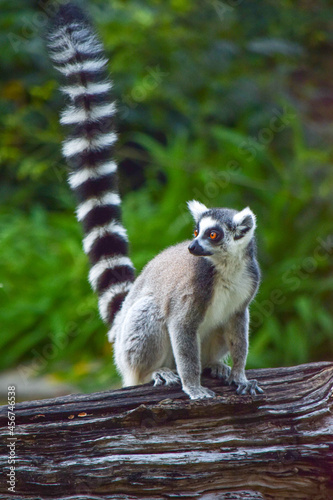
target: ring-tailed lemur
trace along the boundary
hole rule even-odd
[[[49,48],[54,65],[66,77],[67,83],[63,90],[70,100],[62,115],[61,124],[72,126],[70,135],[63,145],[63,153],[71,168],[69,183],[78,198],[77,216],[84,229],[83,247],[91,262],[89,281],[99,297],[99,309],[102,319],[111,326],[108,336],[110,341],[114,341],[115,362],[126,386],[154,380],[155,385],[182,383],[183,390],[192,399],[214,397],[214,392],[200,385],[201,370],[209,368],[212,376],[236,385],[239,394],[262,392],[255,380],[247,381],[245,367],[248,349],[248,307],[258,288],[259,277],[254,236],[255,218],[249,207],[241,211],[220,208],[210,209],[196,201],[189,202],[188,206],[196,225],[193,242],[186,241],[165,250],[151,261],[135,280],[133,264],[128,256],[128,239],[121,221],[120,199],[116,180],[117,168],[113,158],[113,150],[116,139],[113,122],[116,107],[110,98],[111,85],[105,70],[107,62],[101,45],[81,9],[74,5],[68,4],[61,7],[49,37]],[[233,361],[232,370],[224,363],[223,359],[229,352]]]

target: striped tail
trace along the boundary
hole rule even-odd
[[[93,289],[99,296],[99,311],[104,322],[110,325],[135,280],[133,264],[128,256],[128,240],[126,231],[121,222],[121,211],[117,177],[117,166],[113,159],[114,144],[117,138],[114,128],[115,105],[110,96],[111,85],[105,69],[107,63],[102,46],[95,35],[87,18],[78,6],[71,4],[61,6],[48,39],[50,56],[56,68],[65,76],[67,85],[61,89],[69,97],[69,102],[62,114],[60,122],[71,127],[69,137],[63,144],[63,154],[71,169],[68,182],[78,198],[77,218],[82,223],[85,235],[83,242],[84,251],[89,257],[91,264],[89,280]]]

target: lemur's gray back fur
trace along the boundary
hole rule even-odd
[[[107,324],[111,324],[134,280],[134,267],[128,256],[128,242],[126,231],[121,222],[121,211],[117,180],[117,167],[113,155],[114,146],[117,138],[114,126],[115,104],[111,98],[110,92],[112,86],[106,72],[107,61],[101,44],[94,33],[88,20],[79,7],[68,4],[59,8],[57,17],[48,36],[50,55],[55,67],[64,75],[67,84],[62,89],[68,99],[68,103],[62,114],[61,123],[70,127],[69,137],[63,142],[63,154],[70,168],[69,183],[78,198],[77,218],[82,223],[85,235],[83,242],[84,251],[89,257],[91,264],[89,281],[99,297],[99,309],[101,317]]]

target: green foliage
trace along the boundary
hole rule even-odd
[[[1,321],[2,331],[0,342],[0,349],[5,355],[2,360],[2,369],[18,364],[23,373],[26,360],[32,360],[36,373],[55,366],[66,368],[72,361],[81,362],[90,360],[89,352],[104,352],[110,362],[111,348],[107,346],[104,329],[98,316],[96,300],[88,285],[86,277],[88,269],[86,256],[82,252],[80,229],[72,214],[60,213],[48,213],[41,207],[35,206],[29,214],[25,215],[20,212],[0,215],[0,226],[1,230],[0,247],[1,256],[0,271],[2,279],[0,292],[2,305]]]
[[[304,2],[226,2],[194,2],[183,0],[114,1],[111,5],[101,0],[86,2],[108,52],[118,106],[120,140],[118,153],[124,202],[124,221],[129,233],[133,260],[139,270],[160,250],[191,235],[192,223],[184,202],[195,197],[210,206],[251,207],[258,217],[258,247],[263,276],[260,292],[252,306],[252,339],[248,365],[257,367],[289,364],[331,358],[333,353],[332,304],[333,295],[331,235],[333,178],[328,105],[320,99],[329,83],[330,68],[326,54],[331,51],[330,2],[324,0],[319,8]],[[0,1],[0,39],[4,48],[1,60],[0,124],[2,132],[0,200],[0,282],[1,318],[0,361],[3,368],[33,363],[38,371],[57,371],[59,375],[81,383],[87,390],[108,385],[115,372],[111,362],[111,348],[106,341],[105,328],[98,317],[95,297],[87,283],[87,260],[83,253],[80,228],[73,214],[74,201],[65,180],[67,172],[59,151],[63,133],[58,123],[58,115],[63,103],[56,76],[48,60],[42,36],[54,4],[49,2]]]

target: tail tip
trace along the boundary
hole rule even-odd
[[[70,1],[70,2],[60,5],[54,15],[52,21],[52,26],[51,30],[53,31],[59,27],[70,25],[71,23],[75,23],[90,24],[89,18],[84,10],[78,3]]]

